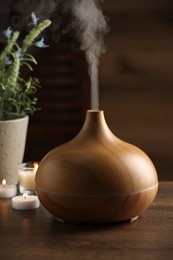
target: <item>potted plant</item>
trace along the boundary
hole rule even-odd
[[[47,19],[42,22],[38,22],[38,19],[34,13],[31,14],[32,22],[32,27],[28,34],[21,40],[21,33],[18,31],[13,31],[10,27],[6,30],[4,32],[7,42],[4,48],[0,54],[0,183],[4,178],[10,184],[18,184],[18,165],[22,162],[24,153],[29,116],[35,112],[37,103],[37,99],[35,95],[40,84],[38,79],[29,75],[27,76],[22,73],[24,67],[27,67],[31,71],[33,70],[32,65],[36,65],[37,63],[36,59],[29,53],[29,49],[31,46],[42,47],[48,47],[44,43],[44,37],[36,41],[44,29],[51,25],[51,21]]]

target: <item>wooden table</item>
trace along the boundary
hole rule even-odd
[[[149,259],[173,259],[173,182],[160,182],[159,191],[156,199],[150,208],[136,221],[132,223],[120,223],[92,225],[77,225],[58,222],[54,217],[41,206],[39,209],[31,211],[17,211],[12,209],[11,204],[11,199],[0,199],[0,259],[24,260],[31,259],[37,260],[68,259],[100,259],[104,259],[108,260],[113,259],[134,259],[142,260]]]

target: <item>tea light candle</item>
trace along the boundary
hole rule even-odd
[[[0,198],[11,198],[15,196],[17,192],[17,188],[16,185],[12,185],[12,184],[10,185],[6,184],[6,180],[4,179],[3,178],[2,183],[0,186]]]
[[[25,193],[22,195],[20,195],[12,198],[12,205],[13,209],[20,210],[31,210],[39,208],[40,204],[40,203],[37,196],[33,195],[29,195]]]
[[[35,192],[35,175],[38,167],[38,163],[36,162],[26,162],[28,163],[23,163],[19,168],[19,187],[20,193],[34,194]]]

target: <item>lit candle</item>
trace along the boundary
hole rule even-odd
[[[13,209],[20,210],[31,210],[39,208],[40,204],[40,203],[37,196],[33,195],[29,195],[25,193],[22,195],[20,195],[12,198],[12,205]]]
[[[35,175],[38,168],[38,163],[34,162],[26,162],[28,163],[23,163],[19,168],[19,187],[20,193],[34,194],[35,192]]]
[[[2,183],[0,186],[0,198],[11,198],[15,196],[17,192],[17,188],[16,185],[12,185],[12,184],[10,185],[6,184],[6,180],[4,179],[3,178]]]

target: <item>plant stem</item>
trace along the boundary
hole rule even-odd
[[[20,63],[20,58],[16,55],[14,55],[14,61],[12,67],[11,73],[8,79],[7,83],[7,87],[9,90],[9,87],[12,91],[16,86],[17,80],[19,75]]]
[[[50,20],[47,20],[43,21],[43,22],[39,24],[30,31],[29,35],[27,35],[23,41],[23,43],[22,52],[24,53],[26,52],[28,48],[33,42],[42,31],[51,24],[51,21]]]
[[[9,40],[8,44],[6,46],[2,52],[0,56],[0,61],[3,62],[4,62],[5,57],[6,57],[10,54],[13,47],[16,43],[17,40],[20,34],[18,31],[15,31],[12,36]]]

